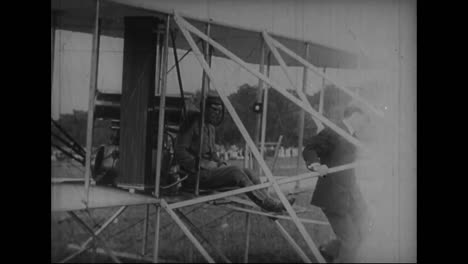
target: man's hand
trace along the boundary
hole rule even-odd
[[[314,172],[315,172],[319,173],[321,177],[324,177],[328,172],[328,166],[324,164],[314,163],[307,165],[307,167],[308,169]]]
[[[328,175],[328,169],[329,169],[327,165],[319,165],[320,166],[317,166],[316,170],[323,178],[327,173]]]
[[[200,168],[207,169],[213,169],[218,167],[218,164],[216,162],[209,160],[204,160],[202,159],[200,163]]]
[[[217,162],[217,166],[220,167],[224,165],[227,166],[227,163],[225,161],[219,160]]]

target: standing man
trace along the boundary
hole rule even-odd
[[[209,95],[206,100],[205,122],[203,136],[202,155],[200,158],[200,175],[199,184],[200,188],[209,189],[214,189],[228,187],[244,187],[261,184],[260,178],[250,170],[233,166],[227,166],[218,156],[215,151],[215,126],[219,125],[223,120],[224,108],[221,99],[216,95]],[[197,158],[199,151],[200,137],[199,133],[200,127],[199,116],[196,115],[191,117],[187,118],[186,122],[182,125],[178,134],[175,149],[175,158],[180,167],[189,174],[187,179],[181,183],[185,187],[194,188],[196,182],[197,162]],[[285,211],[283,204],[278,200],[270,197],[266,189],[261,189],[245,193],[249,198],[264,210],[274,212],[281,212]],[[294,198],[288,199],[291,204],[294,202]]]
[[[369,225],[367,207],[357,184],[354,169],[346,170],[328,174],[328,168],[343,165],[354,162],[356,158],[356,147],[328,127],[327,127],[308,141],[302,154],[308,169],[319,173],[321,177],[318,180],[312,197],[311,204],[320,207],[326,216],[337,238],[319,248],[323,256],[330,262],[351,262],[356,261],[356,253],[368,230]],[[369,122],[368,116],[359,108],[355,106],[348,106],[344,111],[344,119],[337,124],[341,128],[353,136],[359,135]]]

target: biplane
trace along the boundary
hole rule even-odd
[[[319,175],[310,173],[289,177],[275,177],[263,157],[263,146],[265,142],[266,116],[268,89],[273,89],[311,115],[318,126],[328,126],[356,146],[365,150],[364,145],[325,117],[321,111],[313,108],[305,96],[302,87],[297,87],[290,81],[291,87],[298,91],[299,97],[294,96],[268,76],[267,69],[274,65],[281,66],[288,79],[293,80],[286,69],[291,66],[302,67],[315,73],[332,83],[377,116],[384,115],[380,109],[320,71],[317,67],[338,68],[355,68],[361,59],[357,54],[321,45],[309,40],[297,39],[254,28],[242,28],[210,20],[206,21],[193,18],[176,10],[163,10],[152,7],[147,1],[121,0],[52,0],[52,34],[59,29],[93,34],[91,72],[86,147],[81,147],[52,119],[52,141],[58,140],[68,147],[61,150],[85,167],[85,178],[79,181],[53,181],[51,192],[51,212],[66,212],[91,235],[74,253],[61,261],[66,262],[88,249],[93,241],[103,246],[103,251],[115,262],[120,262],[119,256],[130,256],[125,253],[113,251],[99,235],[111,223],[129,206],[138,205],[156,206],[157,214],[153,221],[156,229],[152,260],[159,263],[159,232],[161,211],[165,211],[180,228],[207,262],[213,263],[214,259],[205,246],[225,261],[230,262],[214,245],[208,242],[190,221],[179,209],[196,204],[225,200],[230,202],[229,208],[249,214],[263,215],[275,223],[279,231],[304,262],[325,261],[303,224],[329,224],[322,221],[298,218],[298,207],[290,206],[281,186],[294,184],[295,188]],[[173,157],[173,143],[180,125],[191,113],[199,111],[203,117],[204,108],[198,109],[190,108],[183,87],[179,63],[184,56],[179,58],[176,50],[183,50],[187,53],[193,53],[203,70],[202,103],[210,87],[218,93],[224,104],[225,110],[235,122],[264,175],[264,182],[258,185],[230,190],[201,190],[197,188],[192,192],[172,191],[183,179],[183,174],[173,176],[178,173]],[[222,88],[215,80],[210,64],[212,56],[225,58],[233,61],[259,79],[261,89],[258,137],[253,141]],[[122,94],[101,93],[97,85],[100,39],[101,34],[124,39],[122,86]],[[262,211],[252,203],[242,197],[243,193],[262,188],[272,188],[286,208],[286,214],[274,214]],[[112,120],[112,129],[119,135],[112,148],[100,147],[95,155],[91,153],[93,138],[93,124],[96,119]],[[93,231],[74,211],[118,206],[119,208],[99,229]],[[173,55],[180,88],[180,96],[167,96],[168,57]],[[287,219],[293,221],[313,255],[313,259],[303,251],[277,219]],[[332,168],[331,172],[355,168],[354,163]],[[148,252],[142,252],[136,259],[148,260]],[[111,182],[102,181],[101,177],[112,178]],[[252,68],[249,64],[259,65],[259,70]],[[174,54],[169,54],[169,48],[173,48]],[[54,23],[60,16],[60,24]],[[60,149],[60,143],[53,146]]]

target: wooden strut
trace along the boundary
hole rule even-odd
[[[264,32],[264,34],[268,35],[269,39],[272,43],[274,45],[282,50],[291,57],[295,59],[302,64],[314,72],[318,75],[331,83],[357,101],[361,103],[373,113],[380,117],[384,116],[383,112],[375,107],[360,96],[354,92],[333,80],[319,69],[286,47],[274,38],[270,37],[268,33]]]
[[[255,145],[258,146],[260,140],[262,128],[262,116],[260,113],[256,112],[256,127],[254,141],[255,141]],[[259,67],[259,71],[263,74],[265,73],[265,45],[264,41],[261,41],[261,46]],[[264,89],[263,85],[263,81],[259,79],[258,82],[257,94],[256,103],[260,103],[262,101],[263,97],[263,93]],[[256,164],[255,169],[258,170],[260,176],[261,172],[261,171],[260,167]],[[260,147],[262,155],[263,157],[263,152],[261,148]],[[262,104],[262,108],[266,106]]]
[[[210,263],[215,263],[213,259],[211,257],[206,251],[200,243],[193,235],[174,211],[169,206],[165,200],[161,198],[161,203],[160,201],[161,206],[181,229],[182,231],[194,245],[204,258]]]
[[[265,212],[261,212],[261,211],[243,208],[231,205],[223,205],[226,207],[232,210],[234,210],[251,214],[255,214],[263,216],[281,219],[288,220],[292,221],[292,218],[287,216],[282,215],[278,215]],[[327,225],[329,226],[330,225],[328,222],[308,219],[298,218],[301,222],[309,224]]]
[[[308,107],[312,108],[312,107],[309,102],[303,91],[299,87],[295,85],[289,72],[288,72],[286,64],[276,48],[273,44],[273,43],[270,36],[265,32],[267,31],[263,31],[262,35],[264,40],[267,44],[270,50],[274,56],[275,58],[279,63],[288,80],[290,85],[293,90],[296,90],[300,98],[307,106]],[[323,129],[324,127],[322,123],[317,118],[312,115],[312,120],[314,121],[317,126],[319,131]],[[304,85],[305,85],[307,81],[305,78],[304,81]],[[304,70],[305,74],[308,71]]]
[[[156,198],[159,198],[159,190],[161,173],[162,163],[162,150],[164,130],[165,110],[167,83],[167,75],[168,53],[169,41],[170,19],[171,19],[170,15],[167,15],[166,20],[165,32],[164,37],[164,51],[161,55],[163,59],[162,64],[158,72],[163,76],[161,76],[160,101],[158,124],[157,152],[156,168],[155,185],[155,191],[154,191]],[[159,258],[159,243],[160,211],[160,207],[157,203],[156,208],[154,243],[153,254],[153,262],[158,264]]]
[[[112,251],[113,254],[118,257],[127,259],[131,259],[137,261],[145,261],[150,262],[153,260],[152,259],[147,257],[143,257],[139,255],[125,252]],[[69,244],[67,247],[72,250],[79,250],[79,246],[74,244]],[[96,251],[97,254],[107,254],[105,250],[101,248],[97,248]]]
[[[204,34],[196,28],[181,18],[177,15],[174,17],[179,17],[179,23],[176,18],[176,22],[186,28],[199,37],[210,43],[214,47],[223,53],[229,58],[241,66],[256,77],[261,79],[279,92],[288,99],[294,103],[308,112],[312,114],[329,127],[347,140],[352,144],[365,151],[365,152],[369,152],[368,148],[356,139],[322,115],[313,109],[307,107],[305,103],[298,99],[288,92],[282,87],[268,78],[264,75],[255,70],[250,68],[247,64],[238,57],[216,42]],[[198,55],[202,55],[198,50],[198,54],[195,53],[197,60],[203,59]]]
[[[215,194],[204,196],[189,200],[169,204],[170,209],[174,209],[184,207],[200,203],[202,203],[226,197],[240,194],[264,188],[270,187],[273,184],[270,182],[266,182],[264,183],[255,185]],[[311,179],[315,177],[319,177],[321,175],[315,172],[307,173],[278,180],[278,184],[284,184],[292,182]],[[335,167],[329,169],[329,174],[344,170],[355,168],[359,164],[358,162]]]
[[[91,234],[94,240],[98,240],[102,245],[107,253],[115,263],[121,263],[119,260],[113,253],[105,240],[102,239],[93,232],[93,230],[87,226],[85,222],[78,217],[73,211],[69,211],[68,213],[84,230]]]
[[[269,88],[268,86],[264,86],[263,105],[261,131],[261,136],[260,151],[263,158],[265,151],[266,125],[267,127],[268,102],[268,94]],[[266,76],[268,77],[270,76],[270,72],[271,52],[268,52],[267,61],[267,69]],[[259,176],[262,176],[262,171],[260,165],[259,168]]]
[[[189,225],[192,232],[196,234],[201,240],[209,246],[222,258],[224,262],[228,263],[232,263],[222,252],[217,246],[212,244],[209,240],[204,237],[202,233],[190,220],[190,219],[181,212],[179,208],[173,211],[188,225]]]
[[[209,91],[209,80],[206,76],[206,74],[203,70],[202,77],[201,103],[200,107],[201,109],[201,114],[199,120],[199,148],[198,155],[196,161],[197,171],[196,171],[195,194],[197,197],[199,194],[199,185],[201,169],[200,165],[201,163],[204,140],[205,126],[206,98],[207,88]],[[209,51],[210,47],[208,42],[205,42],[205,58],[208,59],[209,57]],[[209,37],[211,25],[208,22],[206,25],[206,33]]]
[[[319,109],[319,113],[322,114],[323,114],[324,103],[325,89],[325,80],[326,79],[322,78],[322,86],[320,92]],[[325,75],[326,69],[326,68],[323,68],[323,72]]]
[[[225,92],[216,85],[214,77],[209,66],[203,57],[190,34],[187,30],[189,30],[194,33],[205,38],[205,41],[209,41],[211,45],[218,49],[221,48],[219,44],[215,42],[195,28],[189,24],[185,20],[175,13],[174,16],[176,22],[181,29],[182,32],[192,48],[197,59],[212,82],[227,109],[240,131],[246,141],[249,145],[253,154],[261,166],[286,210],[293,219],[293,220],[310,249],[320,263],[324,263],[325,261],[302,223],[298,220],[297,216],[286,197],[281,191],[278,184],[257,148],[247,132],[235,110],[225,94]]]
[[[176,45],[175,40],[174,31],[172,30],[170,35],[171,35],[172,46],[175,64],[177,71],[177,75],[179,86],[180,94],[182,99],[183,105],[182,104],[183,110],[183,117],[184,119],[187,118],[187,112],[186,108],[184,92],[182,79],[180,69],[179,62]],[[169,74],[170,70],[166,72]]]
[[[296,160],[296,174],[299,173],[299,167],[300,169],[302,155],[301,154],[303,149],[304,137],[305,114],[304,110],[300,109],[298,124],[299,128],[298,135],[298,154]],[[303,70],[303,81],[302,90],[305,94],[306,90],[308,77],[308,72],[306,67],[304,67]],[[309,45],[307,42],[305,45],[305,58],[309,60]],[[297,190],[299,187],[300,182],[296,182],[295,190]],[[318,127],[317,128],[317,132],[319,132]],[[322,114],[322,111],[321,113],[319,109],[319,113]]]
[[[233,210],[229,210],[228,213],[225,214],[219,217],[212,219],[207,223],[204,224],[200,226],[197,226],[198,229],[203,229],[207,226],[211,224],[217,220],[224,218],[230,215],[235,212]],[[175,243],[176,243],[185,237],[185,234],[183,234],[177,238],[172,242]],[[170,224],[161,229],[165,229],[168,226],[172,224],[171,222]],[[186,212],[185,214],[187,214]]]
[[[80,247],[80,249],[76,252],[75,252],[58,263],[64,263],[72,259],[83,252],[89,248],[89,244],[93,241],[93,238],[97,236],[107,228],[118,216],[122,214],[127,207],[128,206],[122,206],[100,227],[97,231],[93,232],[94,235],[86,240]],[[77,217],[75,214],[74,218]]]
[[[274,220],[274,222],[276,226],[279,230],[280,232],[287,241],[301,258],[304,262],[305,263],[311,263],[311,261],[294,240],[285,229],[279,222],[278,220]]]
[[[283,136],[284,135],[280,135],[277,143],[276,144],[274,155],[273,164],[272,162],[272,167],[271,171],[274,171],[276,164],[278,156],[279,151],[281,144]]]
[[[87,122],[86,145],[85,174],[85,188],[86,194],[84,202],[87,206],[89,198],[89,189],[91,174],[91,157],[93,136],[94,116],[95,94],[97,87],[99,58],[100,34],[99,15],[100,17],[100,0],[96,0],[95,15],[95,20],[93,38],[93,42],[91,58],[91,68],[90,79],[88,113]]]

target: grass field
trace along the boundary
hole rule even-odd
[[[246,228],[246,214],[242,212],[234,212],[224,207],[204,204],[181,208],[182,210],[195,225],[200,227],[203,234],[209,241],[220,248],[227,258],[234,262],[243,262]],[[251,215],[251,232],[249,252],[249,262],[269,263],[274,262],[302,262],[295,252],[282,236],[272,221],[263,216]],[[135,254],[140,254],[143,236],[143,219],[145,214],[146,206],[131,206],[123,214],[102,233],[101,237],[105,239],[113,250]],[[181,231],[170,219],[166,213],[161,213],[160,257],[165,260],[177,262],[204,262],[203,258]],[[67,248],[67,244],[80,244],[88,238],[87,234],[73,221],[66,214],[54,213],[51,220],[51,249],[52,261],[59,261],[71,253]],[[83,177],[82,170],[74,164],[52,162],[52,177]],[[107,208],[80,212],[76,213],[89,224],[101,223],[114,213],[118,208]],[[331,238],[333,234],[329,226],[309,224],[304,224],[317,246]],[[296,170],[296,158],[291,158],[278,159],[274,174],[283,176],[304,173],[305,169]],[[299,214],[300,217],[309,219],[326,220],[320,209],[308,205],[311,193],[302,193],[297,198],[297,205],[307,207],[310,211],[306,213]],[[280,220],[280,222],[311,259],[314,260],[312,253],[308,250],[304,241],[291,221]],[[149,234],[147,246],[148,258],[152,255],[154,217],[150,217]],[[72,260],[76,262],[92,262],[91,254],[84,254]],[[204,247],[217,262],[223,262],[210,248]],[[242,165],[242,161],[230,161],[231,164]],[[95,260],[106,262],[111,262],[106,257]],[[154,215],[155,208],[150,206],[150,215]],[[267,159],[267,164],[271,166],[272,161]],[[300,168],[304,168],[302,162]]]

